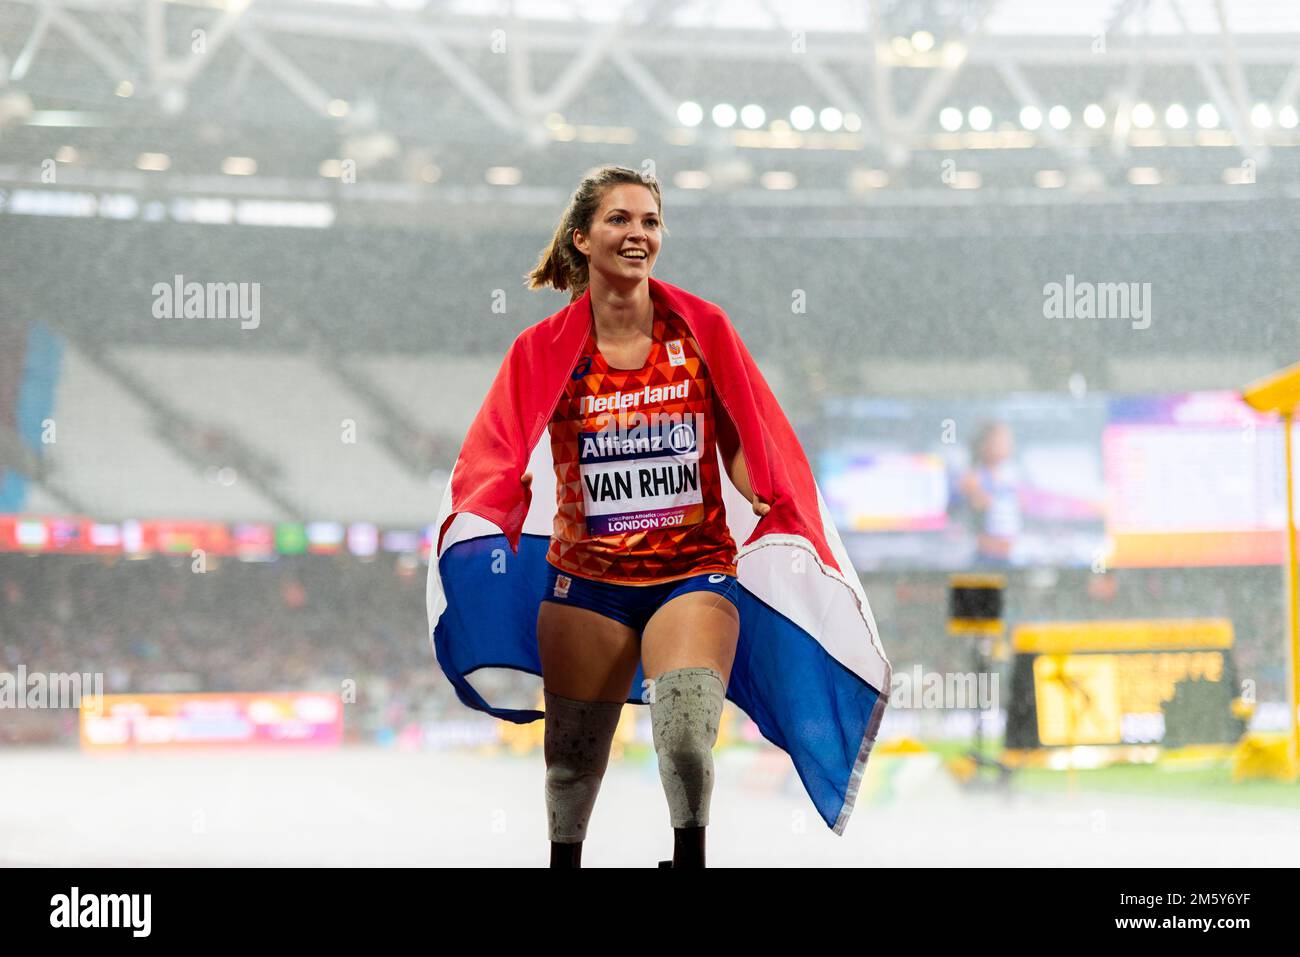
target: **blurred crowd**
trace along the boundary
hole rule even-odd
[[[1239,679],[1252,681],[1259,702],[1285,702],[1287,697],[1287,620],[1283,570],[1276,566],[1226,568],[1128,569],[1095,573],[1088,569],[1027,569],[1008,572],[1005,596],[1005,617],[1008,634],[1021,622],[1117,619],[1194,618],[1227,618],[1234,627],[1233,659]],[[895,673],[920,662],[927,671],[972,671],[972,640],[945,635],[949,576],[942,574],[867,575],[864,584]]]
[[[223,560],[196,574],[188,556],[133,560],[51,555],[0,555],[0,672],[103,672],[106,692],[319,691],[342,694],[351,681],[357,697],[348,707],[350,735],[378,739],[427,722],[478,716],[458,701],[437,665],[426,638],[425,565],[391,555],[368,562],[348,556],[296,556],[265,564]],[[1017,571],[1008,575],[1007,621],[1226,616],[1234,622],[1237,674],[1254,681],[1259,701],[1286,700],[1286,618],[1280,568],[1233,569]],[[863,581],[896,674],[919,664],[927,671],[973,671],[971,641],[946,635],[947,575],[915,572],[868,575]],[[64,736],[75,735],[75,720],[64,715]],[[0,726],[15,717],[0,715]]]
[[[349,718],[365,734],[463,710],[436,664],[425,636],[425,567],[408,559],[365,562],[343,556],[300,556],[264,564],[209,560],[206,572],[193,572],[190,557],[108,561],[93,557],[0,555],[0,671],[15,673],[19,664],[32,672],[102,672],[105,692],[320,691],[341,694],[355,688],[355,707],[349,706]]]

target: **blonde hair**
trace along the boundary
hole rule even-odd
[[[660,216],[661,230],[665,236],[669,232],[662,222],[662,199],[658,179],[622,166],[606,165],[594,170],[583,179],[570,200],[551,241],[541,252],[536,266],[525,277],[527,287],[533,289],[549,286],[559,290],[571,289],[571,302],[581,297],[589,283],[589,265],[587,257],[577,249],[573,237],[575,228],[588,235],[594,217],[607,190],[616,185],[627,184],[644,186],[653,194]]]

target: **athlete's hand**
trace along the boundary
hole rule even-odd
[[[526,488],[530,488],[533,477],[531,471],[525,471],[521,477],[521,482]]]
[[[755,514],[761,516],[766,515],[770,510],[770,505],[761,501],[756,495],[752,500],[752,506]]]

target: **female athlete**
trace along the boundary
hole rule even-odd
[[[718,453],[732,482],[761,517],[770,509],[753,494],[734,425],[714,395],[700,349],[682,319],[654,298],[649,278],[665,236],[659,184],[653,177],[608,165],[586,177],[573,195],[551,242],[528,277],[530,287],[569,290],[574,301],[589,289],[593,327],[548,426],[557,484],[557,512],[547,557],[549,578],[536,622],[544,686],[546,794],[552,867],[579,867],[589,819],[607,766],[612,738],[639,663],[647,680],[642,699],[650,704],[653,738],[674,837],[673,867],[703,867],[713,776],[712,755],[740,626],[735,544],[725,519]]]

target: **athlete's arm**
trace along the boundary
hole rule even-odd
[[[752,504],[755,514],[764,515],[770,510],[770,505],[757,499],[750,483],[747,465],[739,440],[738,433],[733,423],[715,394],[713,398],[713,420],[715,424],[716,441],[729,477],[734,485]]]
[[[752,504],[755,514],[762,516],[770,510],[770,505],[759,500],[756,496],[750,483],[745,459],[742,451],[738,450],[731,467],[728,472],[734,485]]]
[[[980,486],[977,474],[973,470],[967,472],[960,481],[959,486],[960,491],[964,494],[973,509],[978,512],[984,511],[990,504],[991,498]]]

